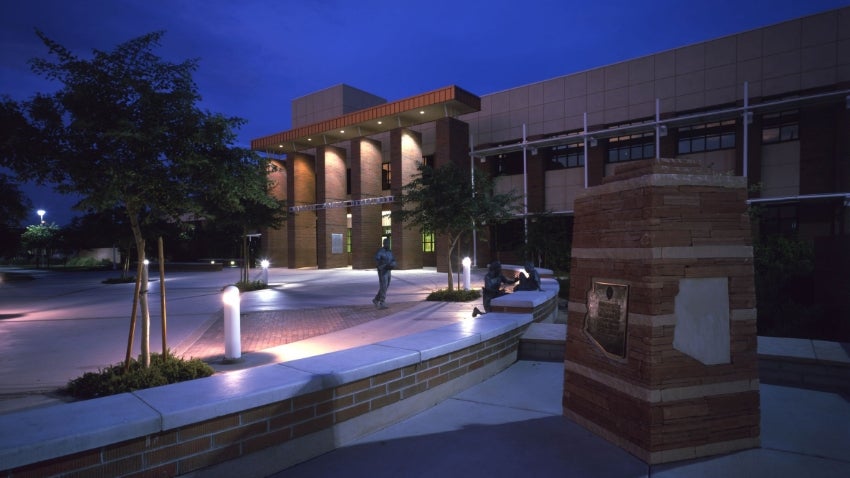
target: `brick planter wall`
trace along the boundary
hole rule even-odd
[[[282,364],[247,370],[230,380],[245,381],[254,373],[260,386],[240,385],[239,393],[221,392],[231,398],[217,400],[210,391],[220,392],[231,375],[219,376],[139,392],[89,401],[86,413],[124,417],[97,430],[81,431],[60,423],[51,423],[57,430],[51,437],[16,446],[3,442],[4,463],[24,461],[23,454],[55,457],[1,471],[1,477],[101,476],[173,476],[196,473],[199,477],[211,471],[223,476],[263,476],[331,450],[340,445],[395,422],[431,406],[474,383],[480,382],[516,361],[519,337],[529,324],[531,318],[492,313],[492,319],[480,319],[462,329],[453,328],[444,335],[452,340],[435,344],[433,331],[424,339],[422,352],[406,350],[393,340],[402,340],[406,348],[415,335],[387,341],[380,346],[372,345]],[[364,378],[345,380],[351,373],[308,372],[336,362],[350,363],[361,357],[366,370],[383,370]],[[0,416],[0,426],[9,427],[16,423],[23,428],[50,420],[38,415],[47,409]],[[240,409],[240,405],[270,394],[290,396],[258,406]],[[106,440],[105,444],[63,455],[57,449],[80,449],[80,444]],[[108,437],[123,436],[152,427],[158,430],[110,443]],[[269,383],[292,375],[292,384]],[[213,417],[193,422],[191,417],[202,413]],[[181,388],[183,392],[163,397],[170,388]],[[217,411],[229,408],[239,409],[216,417]],[[383,357],[371,366],[365,357]],[[280,368],[291,368],[289,375],[281,375]],[[58,405],[54,413],[75,404]],[[455,349],[435,356],[434,352],[442,349]],[[381,363],[404,363],[395,368]],[[460,339],[457,330],[468,330]],[[288,389],[304,391],[289,395]],[[71,414],[83,409],[67,410]],[[410,360],[421,355],[423,360]]]

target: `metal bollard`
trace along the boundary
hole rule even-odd
[[[465,257],[462,261],[463,269],[463,286],[464,290],[470,290],[470,273],[471,273],[470,269],[471,261],[469,257]]]
[[[225,354],[224,363],[231,363],[238,362],[241,358],[240,316],[240,290],[235,286],[228,286],[224,289],[222,298],[224,305],[223,317],[224,323]]]

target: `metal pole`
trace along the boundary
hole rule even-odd
[[[587,189],[588,187],[588,139],[587,118],[587,114],[585,111],[583,114],[584,142],[584,166],[583,170],[584,174],[584,188]]]
[[[655,118],[656,122],[655,127],[655,157],[660,159],[660,134],[661,130],[660,121],[660,99],[656,97],[655,104]]]
[[[527,247],[528,241],[528,221],[527,217],[528,213],[527,179],[527,145],[526,124],[523,122],[522,136],[523,168],[523,210],[524,232],[524,243]]]
[[[469,139],[470,161],[470,170],[472,190],[472,195],[474,199],[475,194],[474,167],[474,163],[475,157],[473,153],[474,151],[474,146],[473,137],[470,132]],[[477,233],[474,220],[473,218],[472,241],[473,252],[472,257],[473,265],[477,265]]]
[[[743,176],[748,178],[748,144],[749,118],[750,118],[748,109],[749,105],[748,94],[748,81],[744,81],[744,92],[743,133]]]

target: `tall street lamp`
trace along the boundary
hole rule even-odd
[[[37,209],[37,213],[40,217],[40,223],[43,224],[44,224],[44,220],[43,218],[46,213],[46,211],[42,209],[39,209],[38,211]]]

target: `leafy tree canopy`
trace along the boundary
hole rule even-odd
[[[10,177],[4,174],[0,174],[0,229],[11,229],[19,227],[20,223],[31,213],[31,202],[19,188],[18,185],[13,182]]]
[[[217,217],[243,214],[248,202],[272,209],[279,205],[267,195],[266,161],[249,150],[233,146],[236,129],[244,123],[243,119],[201,111],[197,105],[201,98],[192,77],[197,67],[196,59],[172,64],[153,53],[164,33],[153,32],[119,45],[111,52],[94,50],[91,59],[82,59],[40,32],[36,32],[49,50],[51,59],[31,59],[32,70],[63,85],[53,94],[38,94],[20,105],[4,97],[0,118],[8,127],[0,158],[23,178],[54,183],[60,192],[79,194],[83,198],[77,208],[90,211],[108,211],[118,206],[125,209],[137,240],[141,238],[140,228],[145,218],[197,219],[211,215],[214,204]]]
[[[451,254],[461,236],[489,225],[507,222],[515,212],[515,204],[521,197],[514,192],[506,193],[496,193],[490,177],[476,168],[471,176],[452,162],[435,169],[424,163],[419,163],[417,175],[403,188],[401,200],[402,209],[394,213],[394,220],[401,220],[410,227],[418,227],[425,231],[448,235],[450,242],[448,252],[449,259],[448,288],[453,289],[451,262]]]

